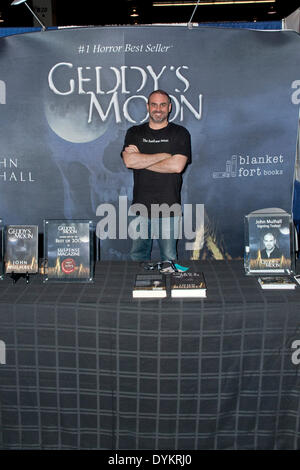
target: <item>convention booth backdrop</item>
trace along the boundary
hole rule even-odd
[[[300,70],[296,59],[299,48],[299,35],[291,31],[267,31],[177,26],[140,26],[134,27],[106,27],[76,28],[19,34],[0,39],[0,168],[1,218],[5,224],[38,224],[42,232],[43,219],[91,219],[97,226],[104,218],[104,204],[112,204],[118,223],[121,208],[125,213],[132,197],[132,171],[125,168],[120,156],[126,131],[130,126],[147,121],[146,98],[153,89],[165,89],[172,97],[171,121],[188,127],[192,137],[193,162],[184,173],[182,192],[182,204],[193,204],[193,220],[196,243],[187,245],[185,238],[179,244],[180,254],[187,258],[239,258],[243,252],[243,216],[251,211],[265,207],[279,207],[291,213],[299,107]],[[116,238],[101,239],[101,259],[122,260],[127,258],[130,241],[116,231]],[[204,247],[197,240],[196,204],[204,205],[205,223]]]

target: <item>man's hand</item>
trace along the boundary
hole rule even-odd
[[[125,148],[125,152],[130,153],[139,153],[139,151],[138,147],[132,144],[126,147]]]

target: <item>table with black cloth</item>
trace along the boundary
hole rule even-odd
[[[29,285],[21,278],[15,285],[7,275],[0,285],[0,339],[5,346],[6,360],[0,366],[0,449],[17,449],[185,450],[218,449],[300,449],[300,367],[297,363],[294,345],[300,338],[300,285],[293,291],[262,291],[255,277],[245,277],[242,261],[206,261],[189,261],[189,268],[204,271],[207,284],[207,299],[132,299],[132,288],[135,275],[141,268],[134,262],[103,261],[96,264],[94,283],[43,283],[40,275],[31,276]]]

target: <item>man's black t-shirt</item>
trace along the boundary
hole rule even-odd
[[[129,145],[136,145],[141,153],[150,154],[161,153],[180,154],[187,157],[187,163],[191,163],[191,142],[189,132],[182,126],[170,122],[166,127],[156,130],[150,128],[148,123],[140,125],[131,127],[127,132],[125,139],[124,148]],[[133,169],[134,176],[133,203],[137,203],[144,204],[147,208],[150,216],[151,204],[161,204],[165,203],[170,206],[175,203],[181,204],[180,195],[182,182],[182,178],[181,174],[175,173],[160,173],[145,169]]]

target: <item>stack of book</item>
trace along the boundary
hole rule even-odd
[[[163,274],[155,273],[146,273],[144,274],[137,274],[135,280],[134,286],[132,292],[133,298],[163,298],[167,297],[165,277]]]
[[[138,274],[136,275],[132,293],[133,298],[165,298],[169,296],[172,298],[206,298],[206,284],[204,276],[202,272],[190,272],[177,272],[167,275],[159,273],[150,273]],[[166,279],[168,279],[168,283],[167,285]]]
[[[294,280],[294,279],[288,276],[263,276],[265,277],[260,277],[259,276],[258,281],[262,289],[294,289],[298,285],[297,284]]]
[[[191,297],[204,298],[206,297],[206,284],[203,272],[189,272],[176,272],[171,275],[171,297],[176,298],[184,297],[185,298]]]

